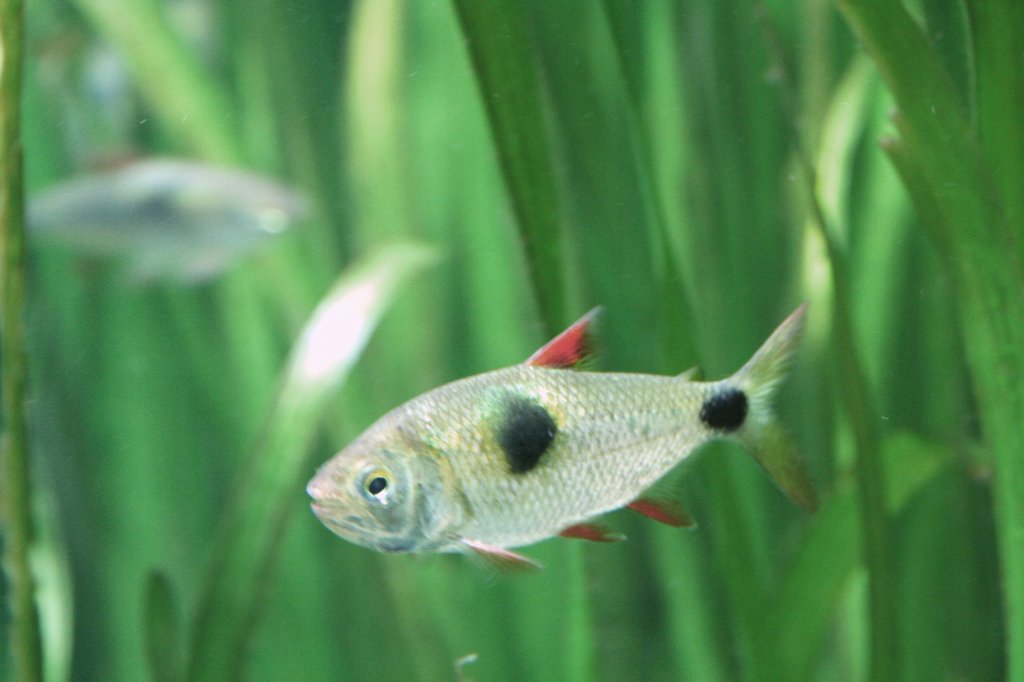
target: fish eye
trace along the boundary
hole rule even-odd
[[[372,469],[364,474],[361,485],[364,495],[369,498],[373,498],[381,502],[385,501],[391,484],[390,475],[387,471],[380,469]]]

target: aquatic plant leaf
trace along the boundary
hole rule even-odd
[[[1024,118],[1024,70],[1020,69],[1019,42],[1024,32],[1024,4],[1013,0],[969,0],[965,3],[967,12],[966,23],[969,28],[976,90],[975,112],[978,138],[989,166],[994,170],[992,181],[1009,218],[1016,223],[1019,236],[1021,222],[1024,218],[1024,194],[1020,191],[1024,183],[1024,137],[1020,133],[1020,125]],[[1017,243],[1018,255],[1024,258],[1024,247]]]
[[[40,635],[40,616],[35,594],[36,580],[31,567],[31,553],[37,540],[32,515],[32,480],[28,418],[26,319],[27,304],[26,289],[25,180],[22,134],[23,78],[25,46],[25,23],[22,2],[9,2],[0,5],[0,363],[3,431],[0,443],[0,516],[3,520],[2,554],[4,575],[3,610],[7,615],[3,635],[11,655],[11,673],[14,678],[32,681],[42,679],[44,671],[44,650]]]
[[[818,650],[832,622],[838,601],[862,563],[860,534],[862,530],[858,499],[852,486],[846,485],[824,503],[814,517],[788,570],[778,594],[763,612],[768,615],[763,622],[762,636],[770,638],[784,654],[775,657],[777,679],[808,679]],[[885,470],[890,514],[898,514],[913,495],[924,488],[953,462],[952,450],[942,445],[928,442],[907,432],[899,432],[884,439],[881,460]]]
[[[883,456],[886,467],[887,499],[890,512],[894,515],[900,512],[912,497],[943,470],[954,462],[954,453],[949,447],[930,442],[911,432],[900,431],[890,435],[883,443]]]
[[[533,42],[528,32],[526,8],[514,0],[499,0],[483,3],[472,0],[453,0],[479,84],[481,98],[485,104],[495,145],[526,255],[534,290],[548,335],[554,336],[565,317],[566,294],[565,267],[562,259],[561,202],[557,186],[544,107],[538,59],[532,48]]]
[[[1001,572],[1005,588],[1004,611],[1009,679],[1024,677],[1024,555],[1018,551],[1024,535],[1024,465],[1018,453],[1024,437],[1024,396],[1014,378],[1024,375],[1024,313],[1019,303],[1024,271],[1022,201],[1018,195],[1024,166],[1024,149],[1012,130],[1020,116],[1021,76],[1007,54],[993,55],[1005,45],[1020,43],[1020,4],[1006,0],[974,5],[975,44],[982,44],[978,65],[988,67],[989,72],[979,77],[978,116],[972,117],[958,98],[953,80],[903,4],[872,0],[842,0],[838,4],[848,23],[874,60],[896,100],[899,143],[890,145],[890,153],[927,222],[922,223],[944,257],[944,266],[953,283],[982,428],[995,462],[993,503],[999,532]]]
[[[306,449],[333,390],[342,382],[381,318],[407,281],[435,258],[433,251],[417,244],[403,243],[378,252],[345,271],[311,315],[291,353],[279,395],[249,466],[239,475],[200,600],[192,636],[187,675],[192,680],[216,680],[240,676],[246,642],[260,610],[262,587],[274,564],[280,535],[296,490],[300,490]]]
[[[162,572],[154,571],[148,576],[144,598],[144,630],[146,650],[152,679],[158,682],[174,682],[180,679],[181,656],[179,631],[181,626],[178,605],[174,597],[168,577]]]
[[[672,8],[646,7],[647,14],[631,0],[603,0],[600,5],[621,76],[624,118],[632,153],[626,158],[633,166],[632,173],[637,176],[637,192],[652,235],[657,241],[651,254],[657,275],[657,283],[665,293],[659,297],[657,313],[661,323],[660,341],[665,358],[687,357],[694,354],[695,342],[693,337],[694,319],[689,295],[675,296],[677,288],[688,289],[678,257],[677,241],[681,226],[672,220],[671,208],[674,198],[667,198],[663,178],[659,177],[659,146],[664,144],[666,127],[657,125],[657,120],[650,115],[665,106],[644,90],[655,90],[656,86],[646,82],[652,75],[653,52],[649,46],[651,27],[660,24],[672,25]]]
[[[976,253],[956,249],[979,225],[950,223],[949,203],[964,215],[975,210],[958,170],[931,172],[944,140],[917,145],[903,133],[915,110],[948,125],[944,100],[923,87],[910,107],[886,90],[872,59],[877,43],[842,30],[834,3],[608,0],[580,3],[517,2],[527,41],[506,52],[510,70],[533,68],[558,190],[567,316],[600,301],[613,312],[601,337],[608,369],[672,374],[700,361],[714,379],[743,359],[785,299],[812,300],[813,318],[801,365],[779,404],[781,420],[806,452],[824,506],[812,517],[789,505],[744,456],[720,445],[685,469],[682,495],[703,526],[690,534],[623,513],[613,520],[630,534],[630,546],[601,546],[558,539],[527,550],[547,568],[524,576],[497,576],[462,557],[382,557],[328,538],[307,513],[300,478],[249,649],[251,675],[261,679],[447,679],[458,656],[480,653],[464,677],[482,680],[693,679],[868,679],[869,632],[857,495],[850,492],[851,413],[841,398],[847,375],[838,362],[830,260],[816,244],[788,130],[797,127],[817,171],[816,195],[846,259],[851,321],[877,406],[862,413],[882,431],[912,428],[923,447],[901,446],[909,472],[886,476],[877,496],[894,529],[896,646],[900,679],[1006,679],[1013,575],[1000,569],[995,537],[1024,527],[988,510],[994,487],[1001,505],[1024,487],[1005,461],[1024,439],[1008,435],[981,472],[927,458],[928,442],[967,446],[997,399],[1019,420],[1017,347],[961,310],[995,310],[1008,327],[1019,310],[1019,286],[967,306],[1022,239],[978,241]],[[21,122],[30,190],[42,189],[112,146],[148,154],[234,155],[247,166],[298,180],[317,202],[316,220],[276,245],[273,256],[235,269],[205,288],[133,292],[61,249],[42,249],[30,266],[29,356],[30,404],[42,425],[32,453],[36,500],[54,477],[74,588],[43,599],[44,679],[73,644],[75,678],[132,680],[148,676],[144,607],[148,572],[157,565],[171,577],[183,626],[192,626],[210,528],[226,505],[239,455],[263,424],[280,383],[286,342],[353,253],[399,238],[427,234],[453,257],[395,306],[368,362],[345,381],[326,438],[339,446],[355,428],[420,390],[454,378],[520,361],[543,342],[524,246],[485,101],[498,91],[476,81],[454,2],[247,3],[236,0],[72,0],[73,12],[54,2],[24,3],[30,31]],[[886,14],[908,10],[949,79],[990,173],[990,192],[1018,216],[1006,192],[1020,187],[1020,122],[1019,0],[862,1],[898,49],[895,65],[922,82],[930,78]],[[971,392],[960,340],[990,341],[1007,388]],[[755,15],[769,8],[794,85],[793,110],[780,108],[781,69],[766,57]],[[47,629],[49,599],[60,599],[66,640]],[[11,672],[17,648],[0,643],[0,679]],[[505,40],[498,20],[478,30],[478,41]],[[552,333],[572,320],[564,317],[542,323]],[[873,147],[881,134],[893,165]],[[180,631],[181,665],[191,633]],[[976,451],[994,453],[987,437]]]
[[[136,82],[156,113],[195,153],[206,159],[224,162],[239,161],[241,157],[239,136],[233,126],[236,116],[231,115],[231,105],[220,85],[213,80],[172,28],[158,3],[127,0],[76,0],[75,5],[93,24],[98,32],[127,56],[127,66],[134,71]]]

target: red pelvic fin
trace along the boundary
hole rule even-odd
[[[601,309],[597,306],[533,354],[524,364],[552,368],[571,368],[586,358],[591,351],[591,340],[590,325]]]
[[[596,542],[613,542],[625,540],[625,536],[600,525],[591,523],[583,523],[568,527],[559,533],[561,537],[581,539]]]
[[[473,540],[463,539],[462,543],[474,552],[476,556],[484,560],[487,564],[501,572],[522,572],[542,569],[541,565],[525,556],[512,552],[506,549],[497,547]]]
[[[656,498],[640,498],[627,505],[628,508],[661,523],[675,527],[684,527],[691,528],[697,526],[692,517],[679,501]]]

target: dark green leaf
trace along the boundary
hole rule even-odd
[[[160,571],[152,571],[148,577],[144,597],[144,609],[143,630],[145,634],[146,650],[152,679],[156,682],[176,682],[181,679],[182,657],[180,631],[180,606],[174,597],[168,577]]]

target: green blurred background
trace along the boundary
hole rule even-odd
[[[312,201],[309,218],[209,283],[131,285],[111,262],[85,261],[71,250],[31,245],[28,332],[30,426],[44,666],[47,679],[476,680],[991,680],[1024,675],[1020,572],[1010,549],[1024,531],[1022,507],[992,482],[1019,480],[1009,415],[1020,406],[1020,349],[1004,341],[988,355],[986,319],[1020,330],[1020,256],[1024,155],[1018,142],[1024,85],[1011,63],[1024,41],[1024,18],[1014,2],[755,0],[450,1],[38,0],[28,3],[23,131],[29,196],[121,152],[241,166],[295,186]],[[600,368],[675,374],[698,363],[712,379],[732,372],[800,301],[810,301],[809,327],[797,366],[780,399],[780,413],[809,460],[822,506],[810,515],[790,504],[740,448],[714,443],[687,465],[684,496],[700,527],[683,532],[622,512],[607,519],[629,542],[599,546],[556,538],[526,551],[546,567],[534,575],[496,576],[462,557],[381,556],[333,537],[309,512],[303,485],[318,466],[389,408],[443,382],[521,361],[555,332],[596,304],[603,304]],[[341,273],[350,282],[392,265],[399,274],[379,303],[380,324],[340,388],[289,408],[288,354],[308,317]],[[16,675],[6,654],[0,677]]]

